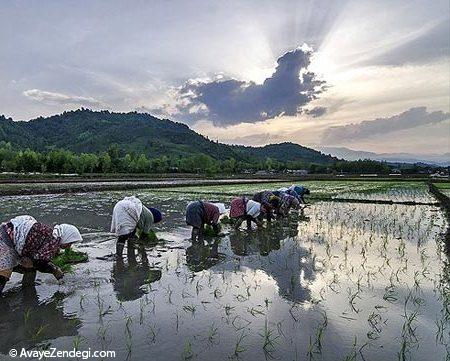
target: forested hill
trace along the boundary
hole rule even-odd
[[[255,159],[261,160],[269,158],[279,161],[286,161],[325,164],[333,164],[338,159],[314,150],[291,143],[272,144],[262,147],[255,147],[233,146],[212,141],[190,129],[186,125],[168,120],[161,120],[150,115],[135,112],[125,113],[114,113],[107,111],[94,111],[83,109],[67,112],[46,118],[41,117],[25,122],[20,122],[0,116],[0,141],[9,142],[14,148],[25,149],[30,149],[42,152],[57,149],[69,150],[78,153],[100,153],[108,150],[110,144],[117,144],[120,150],[124,152],[144,153],[150,158],[160,157],[164,155],[170,157],[182,157],[203,154],[208,155],[217,160],[223,160],[233,158],[237,160],[248,161]]]

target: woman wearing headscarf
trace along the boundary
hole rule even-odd
[[[111,232],[115,234],[118,238],[116,249],[116,254],[121,256],[123,252],[125,241],[130,241],[130,238],[138,232],[138,236],[145,237],[150,233],[153,224],[158,223],[162,220],[162,214],[158,209],[144,206],[140,200],[137,197],[131,196],[117,202],[113,210],[111,226]]]
[[[219,219],[221,214],[225,213],[226,209],[223,203],[213,203],[201,201],[194,201],[189,203],[186,209],[186,223],[193,227],[191,236],[194,241],[198,236],[203,236],[204,226],[207,225],[211,225],[216,235],[218,235],[220,231],[219,226]]]
[[[82,240],[82,236],[76,227],[72,225],[66,224],[57,225],[53,227],[37,222],[32,216],[18,216],[5,223],[2,223],[0,227],[0,294],[4,287],[15,267],[20,267],[20,269],[33,272],[35,270],[46,273],[51,273],[58,279],[62,278],[63,274],[59,268],[54,265],[51,261],[59,252],[61,249],[70,247],[72,243],[78,242]]]
[[[305,204],[304,195],[308,195],[310,194],[310,190],[307,188],[303,186],[296,185],[293,185],[287,189],[294,192],[298,195],[298,200],[303,204]]]
[[[287,194],[293,196],[299,200],[300,202],[300,198],[299,196],[293,189],[285,187],[281,188],[277,189],[279,190],[272,192],[276,195],[280,197],[281,197],[282,194]]]
[[[268,191],[262,191],[255,194],[252,199],[257,202],[261,204],[263,213],[265,213],[268,222],[270,222],[272,218],[273,212],[275,210],[279,208],[280,204],[280,198],[274,195],[272,192]]]
[[[299,200],[295,197],[286,193],[281,193],[280,196],[280,205],[278,209],[276,211],[277,214],[284,217],[288,215],[291,208],[292,209],[299,209],[300,205],[300,204]]]
[[[254,222],[258,227],[262,227],[262,222],[258,218],[261,213],[261,203],[251,200],[246,197],[240,197],[232,200],[230,208],[230,218],[236,219],[235,226],[236,229],[240,227],[244,220],[247,222],[247,227],[251,229],[251,222]]]

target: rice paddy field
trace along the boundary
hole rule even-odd
[[[72,223],[80,227],[85,240],[75,248],[89,254],[89,262],[76,265],[60,284],[52,276],[39,274],[36,287],[20,287],[20,275],[14,274],[1,298],[0,333],[0,358],[12,348],[43,349],[115,350],[118,360],[450,360],[450,324],[449,263],[443,249],[443,236],[448,226],[445,215],[429,192],[426,184],[419,182],[346,182],[308,181],[303,184],[311,190],[310,205],[302,212],[292,212],[288,219],[278,220],[260,230],[235,230],[227,225],[222,226],[225,236],[192,243],[184,218],[184,209],[189,201],[199,199],[229,203],[233,195],[251,194],[259,190],[279,188],[287,183],[176,187],[157,190],[132,190],[144,203],[160,208],[166,218],[156,229],[160,241],[157,245],[136,244],[125,251],[123,260],[114,259],[115,239],[108,231],[113,204],[131,192],[98,192],[71,194],[3,197],[0,206],[2,220],[21,214],[30,214],[45,223]],[[390,200],[393,204],[359,203],[358,200]]]

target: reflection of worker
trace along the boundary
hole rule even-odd
[[[123,301],[130,301],[138,299],[145,293],[141,288],[143,285],[155,282],[161,279],[162,273],[160,269],[151,269],[148,260],[145,248],[140,244],[139,249],[140,262],[139,263],[136,257],[136,252],[134,244],[129,241],[127,249],[127,256],[128,264],[125,263],[122,257],[117,257],[112,272],[112,278],[114,291],[116,292],[118,300]]]
[[[153,224],[160,222],[162,219],[162,214],[158,209],[144,206],[138,198],[133,196],[129,197],[125,197],[122,201],[117,202],[113,210],[111,228],[111,232],[115,233],[118,238],[116,249],[116,255],[121,256],[123,252],[125,241],[129,240],[138,232],[139,236],[146,237],[150,232]]]
[[[220,262],[220,258],[218,250],[219,240],[215,240],[211,243],[205,242],[202,240],[197,241],[193,241],[191,246],[186,249],[186,262],[189,269],[195,272],[208,269]]]
[[[256,232],[230,232],[230,242],[233,253],[238,256],[242,256],[241,262],[247,267],[261,270],[274,279],[277,284],[279,294],[284,298],[290,301],[299,302],[303,302],[311,299],[311,291],[307,282],[313,281],[315,277],[314,261],[309,250],[300,246],[294,237],[298,231],[294,223],[285,228],[279,221],[275,226]],[[254,257],[247,258],[246,256],[258,254],[262,256],[256,262]]]
[[[46,299],[45,302],[39,300],[35,286],[25,288],[20,292],[11,292],[4,295],[0,300],[0,309],[2,312],[0,319],[0,334],[4,337],[0,337],[0,353],[5,354],[13,347],[16,349],[32,349],[37,345],[47,340],[52,340],[61,337],[77,335],[78,330],[81,326],[81,321],[75,317],[65,313],[62,305],[67,296],[65,293],[57,292],[51,297]]]
[[[284,235],[278,232],[278,237],[271,234],[267,233],[269,231],[265,230],[254,233],[234,232],[230,233],[230,242],[233,253],[239,256],[246,256],[258,253],[263,256],[267,256],[271,251],[280,249],[280,243],[284,236]]]
[[[63,275],[62,271],[51,262],[61,249],[70,247],[71,244],[82,240],[81,234],[75,226],[66,224],[57,225],[53,227],[38,222],[31,216],[24,215],[13,218],[8,222],[0,225],[0,294],[13,271],[27,274],[24,281],[33,282],[36,275],[36,270],[46,273],[52,273],[57,279],[61,279]]]

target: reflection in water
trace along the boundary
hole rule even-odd
[[[209,242],[203,239],[199,239],[192,242],[192,245],[186,249],[186,262],[189,269],[194,272],[198,272],[204,270],[206,270],[219,263],[224,257],[218,252],[218,248],[220,241],[219,239]]]
[[[9,293],[0,298],[0,308],[2,312],[0,319],[0,353],[7,353],[12,347],[17,349],[24,348],[29,349],[44,341],[54,339],[65,336],[76,336],[81,325],[81,321],[73,315],[65,315],[62,304],[67,295],[58,291],[49,299],[44,302],[40,302],[34,285],[22,289],[18,292]]]
[[[128,263],[126,264],[121,256],[117,258],[112,270],[112,277],[113,287],[119,301],[130,301],[138,299],[143,296],[145,292],[142,286],[148,284],[155,282],[161,279],[162,273],[160,269],[150,268],[146,251],[143,245],[138,245],[138,251],[140,258],[140,262],[138,262],[136,255],[136,245],[130,242],[127,251],[127,257]]]
[[[303,247],[299,246],[296,237],[298,234],[298,221],[309,221],[309,219],[295,214],[287,218],[281,222],[273,224],[269,228],[254,232],[244,232],[238,231],[230,233],[230,240],[231,248],[234,254],[240,256],[248,256],[258,254],[264,257],[257,262],[251,259],[244,261],[245,266],[256,269],[260,269],[264,271],[274,279],[278,286],[280,295],[289,301],[300,302],[309,301],[311,298],[311,292],[308,285],[315,280],[315,275],[314,260],[312,259],[310,251]]]

